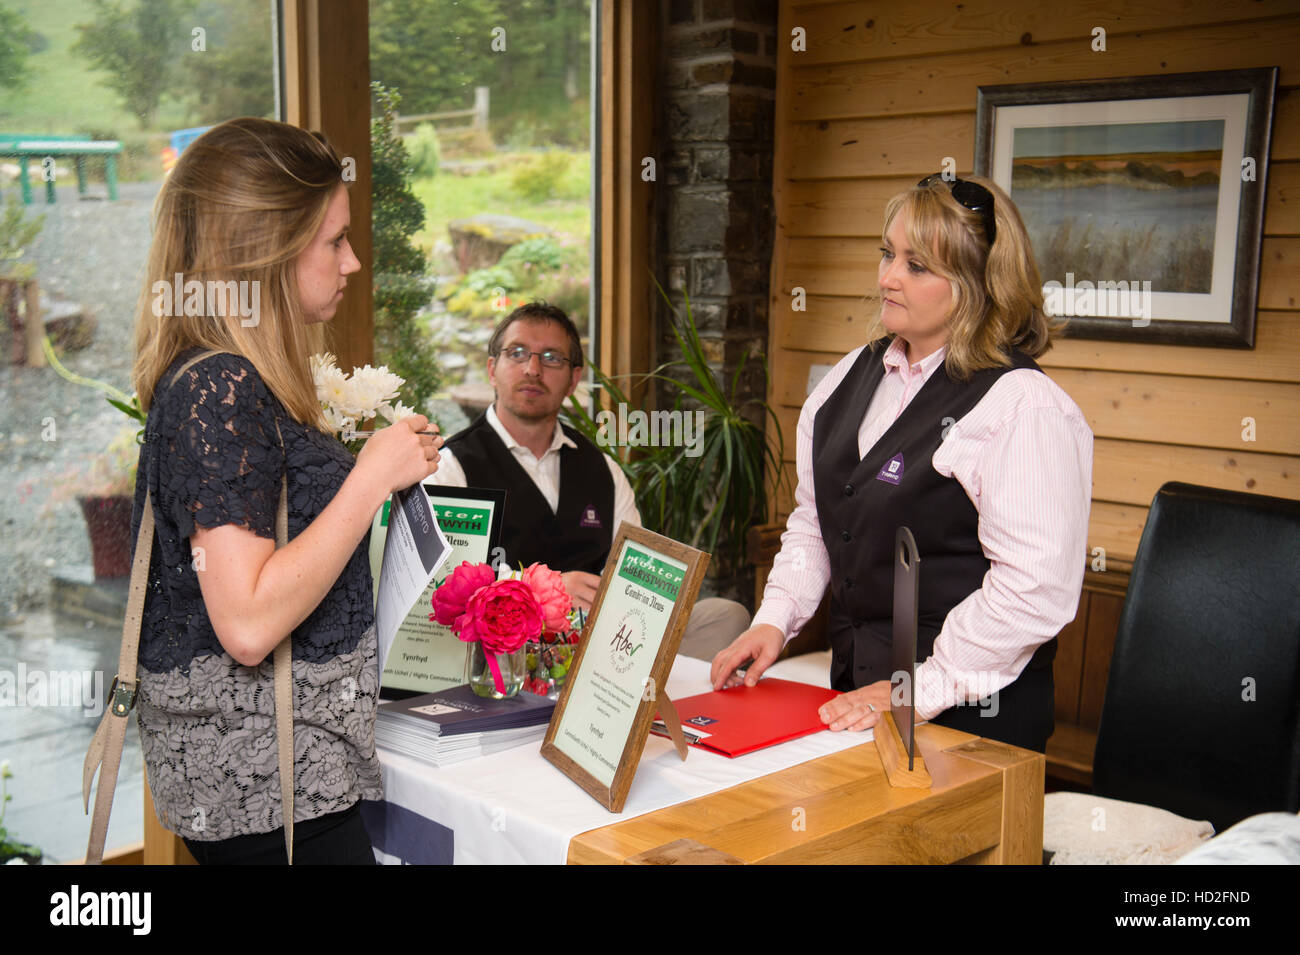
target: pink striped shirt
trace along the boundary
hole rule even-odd
[[[917,665],[915,705],[918,719],[930,719],[951,706],[987,696],[1016,680],[1037,647],[1057,634],[1076,614],[1085,566],[1090,505],[1093,436],[1078,406],[1046,375],[1027,368],[1005,372],[968,414],[951,426],[931,461],[936,472],[959,482],[979,513],[978,536],[991,565],[980,587],[950,611],[934,644],[932,656]],[[771,624],[793,638],[815,613],[830,580],[830,565],[816,510],[812,454],[814,416],[852,368],[862,348],[850,352],[819,383],[803,406],[797,430],[795,511],[790,515],[754,624]],[[886,370],[858,430],[858,451],[864,457],[944,360],[945,347],[909,367],[902,339],[895,339],[881,357]]]

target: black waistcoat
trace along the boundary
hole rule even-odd
[[[578,446],[560,448],[560,492],[557,510],[553,513],[549,503],[488,422],[484,412],[473,424],[446,441],[465,473],[469,487],[503,488],[507,491],[501,542],[508,564],[513,568],[539,562],[561,572],[579,570],[599,574],[603,571],[613,537],[614,485],[605,456],[579,433],[563,425],[565,434]]]
[[[1031,358],[1017,351],[1012,356],[1012,367],[977,371],[967,383],[949,378],[943,365],[936,369],[900,415],[860,461],[856,436],[884,371],[882,355],[888,343],[884,340],[862,350],[852,369],[816,414],[813,438],[814,482],[818,517],[831,565],[829,638],[832,651],[831,684],[841,692],[890,678],[895,534],[898,526],[908,525],[916,539],[920,557],[917,659],[925,661],[949,611],[981,586],[990,565],[978,538],[978,512],[958,481],[936,473],[931,462],[947,428],[972,409],[1002,374],[1018,368],[1041,370]],[[1028,667],[1048,665],[1056,650],[1054,639],[1038,650]]]

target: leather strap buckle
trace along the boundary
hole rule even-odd
[[[138,684],[128,684],[120,681],[119,677],[115,674],[109,693],[111,701],[110,709],[114,716],[125,717],[133,706],[136,698]]]

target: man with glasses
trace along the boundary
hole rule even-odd
[[[488,376],[497,396],[493,405],[467,428],[445,441],[438,470],[429,481],[442,485],[506,489],[501,544],[511,568],[541,562],[560,572],[575,606],[589,611],[619,523],[642,526],[631,486],[617,463],[574,429],[559,422],[559,412],[582,378],[583,356],[578,331],[563,309],[543,302],[533,302],[517,308],[498,325],[488,345]],[[743,606],[729,600],[709,599],[698,601],[684,636],[681,653],[709,659],[749,625],[749,617]]]

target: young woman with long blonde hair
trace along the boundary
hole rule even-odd
[[[156,526],[140,646],[139,726],[150,788],[162,824],[181,835],[200,862],[286,862],[270,653],[291,633],[295,862],[374,863],[357,802],[381,793],[373,733],[378,680],[367,536],[373,515],[389,495],[435,472],[441,439],[423,433],[429,422],[420,414],[375,433],[355,460],[327,429],[312,379],[308,356],[323,349],[323,324],[333,318],[350,276],[361,269],[348,241],[349,210],[339,157],[321,136],[282,123],[246,118],[217,125],[190,145],[162,187],[155,208],[155,232],[138,311],[134,384],[148,417],[139,464],[133,527],[138,529],[148,491]],[[287,489],[288,544],[277,550],[275,524],[282,485]]]

